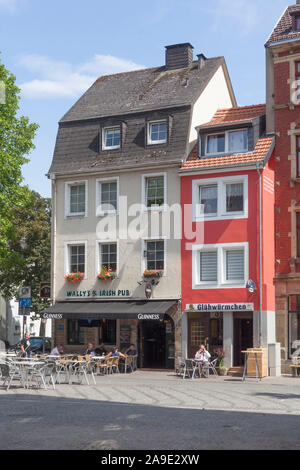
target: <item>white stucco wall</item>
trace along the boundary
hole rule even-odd
[[[234,104],[231,98],[228,87],[223,68],[221,65],[195,104],[193,110],[189,141],[191,142],[197,139],[197,132],[194,127],[209,122],[217,110],[221,108],[231,108]]]

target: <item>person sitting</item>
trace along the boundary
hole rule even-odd
[[[104,356],[102,355],[106,356],[107,354],[107,350],[105,349],[103,341],[101,341],[100,340],[99,347],[95,349],[95,354],[98,356]]]
[[[211,356],[210,354],[206,349],[204,345],[201,345],[199,351],[196,352],[195,359],[203,364],[208,363]]]
[[[52,349],[50,355],[53,356],[57,356],[62,355],[64,354],[63,347],[60,343],[59,345]]]
[[[88,343],[87,348],[84,354],[86,355],[95,356],[95,352],[93,343]]]
[[[131,356],[132,358],[132,368],[134,371],[137,367],[136,365],[138,354],[137,348],[136,350],[134,343],[133,345],[132,343],[126,351],[125,354],[127,354],[127,356]]]
[[[106,356],[106,358],[113,357],[120,357],[125,358],[126,356],[122,353],[120,352],[118,347],[114,347],[110,353]]]

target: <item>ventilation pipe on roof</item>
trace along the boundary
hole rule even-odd
[[[204,66],[207,59],[204,54],[200,53],[202,54],[197,55],[198,59],[198,69],[202,69]]]

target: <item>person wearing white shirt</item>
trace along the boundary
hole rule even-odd
[[[211,354],[206,350],[204,345],[201,345],[199,351],[196,352],[195,358],[196,360],[202,362],[200,363],[205,363],[209,362],[210,357],[211,359]]]
[[[51,350],[51,351],[50,355],[53,356],[58,356],[62,354],[63,354],[63,346],[61,345],[59,345],[57,346]]]

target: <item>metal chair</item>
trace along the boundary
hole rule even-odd
[[[183,379],[185,379],[188,374],[188,377],[194,379],[196,371],[198,370],[198,365],[194,360],[190,359],[186,359],[184,364]]]
[[[178,357],[178,367],[176,369],[176,375],[179,376],[183,375],[185,366],[185,361],[182,357]]]
[[[23,377],[19,368],[15,366],[15,367],[12,366],[8,364],[0,364],[1,381],[2,380],[3,381],[2,386],[6,386],[5,385],[7,381],[8,383],[6,390],[10,390],[9,389],[13,380],[19,380],[23,387],[25,387]]]
[[[111,369],[112,372],[116,371],[114,372],[120,373],[119,366],[119,361],[120,357],[118,356],[114,356],[113,359]]]
[[[27,371],[27,378],[28,376],[27,383],[28,387],[29,385],[29,381],[31,382],[35,381],[38,387],[42,383],[44,387],[45,390],[47,390],[46,380],[45,373],[46,372],[47,364],[35,364],[37,365],[33,365],[31,369]]]
[[[213,372],[214,376],[218,376],[218,374],[216,368],[218,360],[218,358],[217,358],[213,360],[204,365],[207,370],[207,374],[209,378],[210,370]]]
[[[131,356],[126,356],[124,366],[124,371],[126,375],[127,371],[127,367],[132,373],[133,371],[133,366],[134,358]]]

